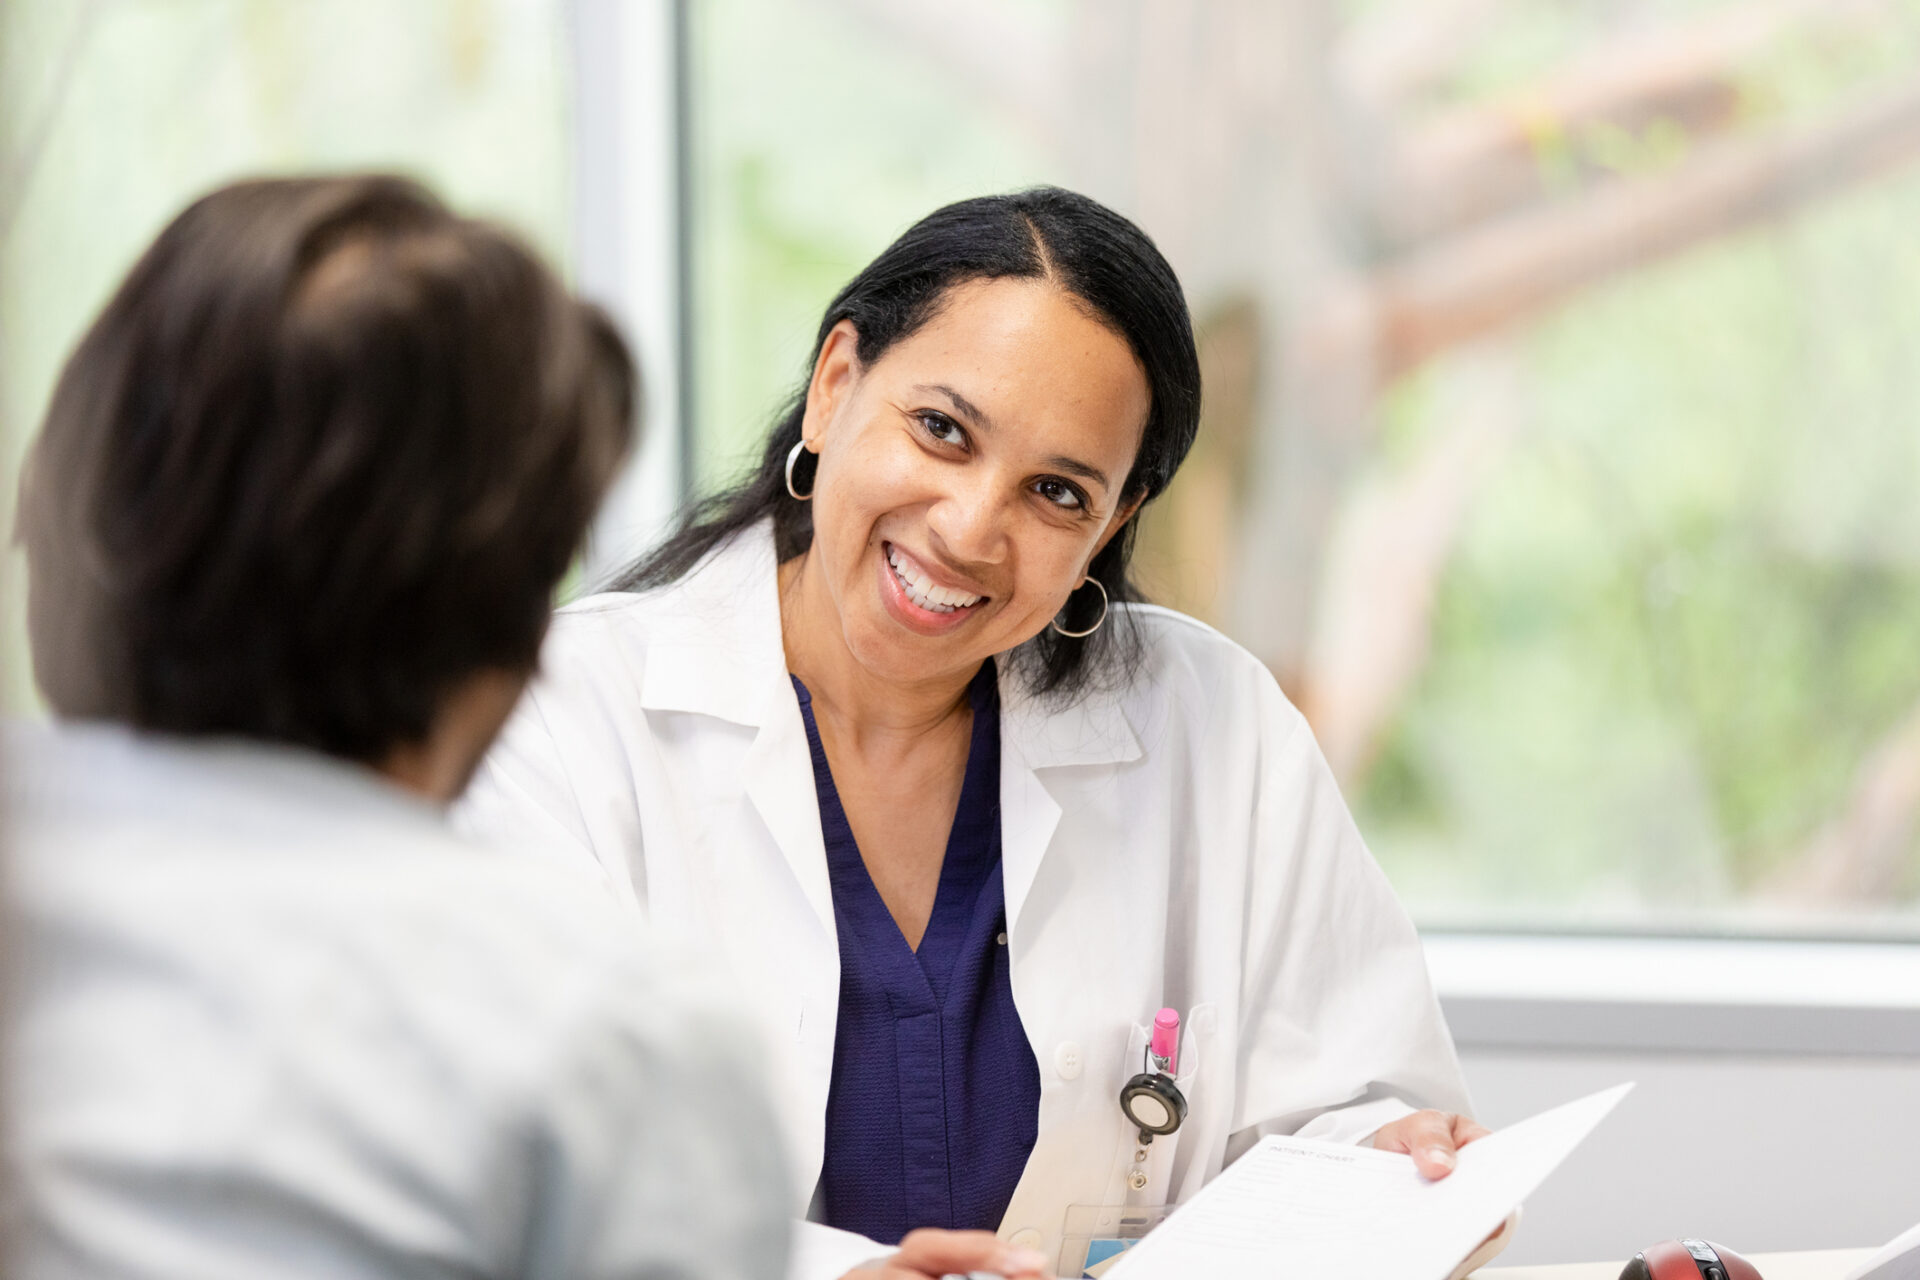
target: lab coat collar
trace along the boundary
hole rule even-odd
[[[763,522],[722,545],[682,580],[665,589],[656,638],[649,648],[641,683],[643,708],[710,715],[734,724],[758,728],[782,719],[793,697],[786,670],[778,595],[777,565],[770,523]],[[1005,661],[998,663],[1003,743],[1030,769],[1117,764],[1140,758],[1142,747],[1124,712],[1121,691],[1101,688],[1064,704],[1028,694]]]
[[[1126,763],[1142,756],[1141,744],[1123,709],[1119,693],[1109,689],[1096,690],[1065,703],[1030,694],[1013,673],[1011,663],[1001,661],[999,672],[1003,745],[1012,749],[1031,770]]]
[[[742,788],[767,829],[829,938],[835,936],[835,920],[809,745],[785,662],[778,594],[777,564],[770,523],[762,523],[721,545],[683,579],[664,589],[656,611],[656,634],[646,653],[640,693],[644,710],[696,713],[757,730],[743,765]]]
[[[804,728],[786,669],[778,596],[777,564],[770,523],[764,523],[725,543],[683,580],[664,589],[658,636],[648,649],[641,684],[641,704],[646,709],[701,714],[758,730],[746,760],[744,789],[779,847],[824,928],[834,933],[834,917],[815,787]],[[1140,740],[1123,710],[1120,690],[1100,689],[1063,704],[1027,693],[1007,662],[998,662],[997,678],[1001,698],[1003,879],[1010,930],[1014,928],[1061,817],[1062,808],[1039,776],[1043,770],[1122,764],[1142,756]]]
[[[1009,934],[1020,934],[1022,914],[1062,815],[1060,802],[1042,779],[1042,771],[1082,766],[1112,766],[1136,759],[1142,754],[1140,743],[1113,690],[1101,690],[1062,705],[1026,692],[1008,662],[999,663],[1002,751],[1001,786],[1003,887]]]
[[[655,638],[648,648],[640,689],[642,708],[709,715],[734,724],[758,728],[775,718],[780,700],[794,700],[787,678],[779,610],[777,568],[769,524],[748,530],[718,548],[681,580],[663,589]]]

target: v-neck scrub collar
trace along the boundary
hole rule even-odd
[[[868,873],[835,786],[805,685],[793,677],[811,753],[839,941],[841,980],[832,1080],[827,1103],[825,1156],[816,1204],[825,1223],[892,1244],[917,1227],[996,1229],[1018,1183],[1036,1138],[1040,1090],[1039,1069],[1012,998],[1001,859],[999,702],[993,664],[988,662],[968,687],[974,718],[962,789],[928,926],[917,952],[910,948]]]

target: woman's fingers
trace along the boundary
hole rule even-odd
[[[880,1269],[851,1272],[843,1280],[938,1280],[947,1275],[985,1272],[1015,1280],[1042,1280],[1047,1274],[1046,1258],[1034,1250],[1010,1246],[990,1232],[919,1229],[908,1234],[901,1242],[899,1250]]]
[[[1488,1135],[1491,1131],[1467,1117],[1433,1110],[1412,1113],[1384,1127],[1375,1134],[1374,1146],[1379,1149],[1410,1154],[1421,1174],[1431,1180],[1447,1176],[1456,1166],[1458,1148]]]
[[[1491,1135],[1492,1130],[1464,1115],[1452,1115],[1453,1132],[1457,1148]]]

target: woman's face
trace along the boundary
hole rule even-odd
[[[1137,507],[1121,493],[1139,447],[1150,405],[1147,377],[1126,342],[1071,297],[1045,281],[1004,279],[956,285],[930,321],[866,368],[855,356],[856,333],[843,321],[823,347],[810,384],[804,430],[809,447],[819,454],[813,498],[815,564],[809,566],[829,592],[848,648],[858,664],[885,680],[914,681],[972,672],[982,660],[1026,642],[1050,622],[1085,578],[1089,564]]]

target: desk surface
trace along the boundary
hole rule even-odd
[[[1766,1280],[1843,1280],[1850,1270],[1872,1255],[1872,1249],[1750,1255],[1750,1259]],[[1472,1280],[1617,1280],[1624,1259],[1620,1262],[1507,1268],[1495,1267],[1476,1272]]]

